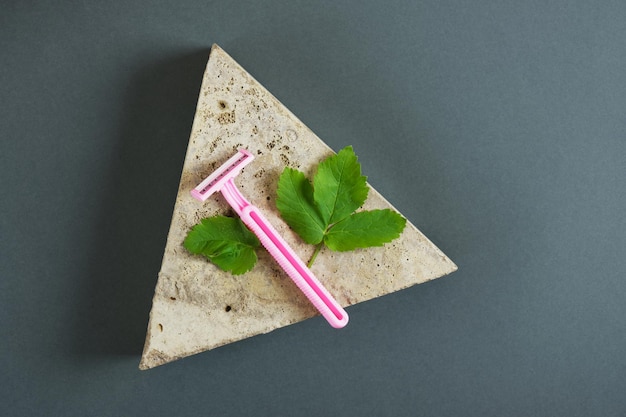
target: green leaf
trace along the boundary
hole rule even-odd
[[[314,191],[313,196],[322,218],[326,226],[333,224],[347,217],[364,203],[368,194],[368,187],[366,183],[366,177],[361,175],[361,167],[351,146],[348,146],[335,155],[328,158],[320,163],[313,182]]]
[[[317,244],[321,242],[327,226],[322,219],[315,205],[313,198],[313,189],[311,184],[302,172],[288,167],[283,170],[279,179],[278,184],[276,205],[283,218],[292,229],[306,242],[310,244]]]
[[[222,269],[237,274],[242,274],[252,269],[257,260],[255,250],[260,244],[258,238],[246,228],[240,219],[222,216],[214,216],[203,220],[192,228],[184,242],[184,247],[192,253],[205,255],[209,260]]]
[[[355,213],[336,224],[326,233],[324,240],[325,244],[332,250],[339,251],[347,251],[355,249],[376,246],[380,246],[393,240],[398,237],[405,227],[406,220],[396,212],[388,209],[380,210],[364,211]]]
[[[381,246],[399,237],[406,224],[406,220],[396,212],[390,209],[355,212],[366,200],[369,189],[366,182],[366,177],[361,174],[361,166],[351,146],[348,146],[335,155],[329,157],[320,163],[312,185],[302,172],[291,168],[285,168],[279,179],[276,204],[281,215],[290,227],[307,243],[318,245],[309,263],[309,268],[324,244],[334,251],[344,251],[375,246]]]

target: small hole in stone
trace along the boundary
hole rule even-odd
[[[270,201],[271,197],[270,199],[270,196],[268,196],[266,197],[267,201]]]
[[[171,300],[175,301],[177,299],[174,297],[170,297],[170,301]]]
[[[226,102],[222,100],[220,100],[219,102],[218,100],[218,104],[220,108],[221,109],[225,109],[227,106]]]
[[[158,326],[159,329],[162,333],[163,331],[163,325],[159,323]]]
[[[229,305],[228,304],[225,308],[225,309],[226,312],[230,312],[232,309],[233,308]]]

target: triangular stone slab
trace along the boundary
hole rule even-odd
[[[231,212],[220,193],[213,196],[203,204],[192,198],[189,191],[243,146],[257,157],[236,179],[245,196],[257,206],[300,256],[307,261],[315,248],[302,242],[283,222],[275,207],[275,193],[279,176],[285,166],[295,167],[311,175],[316,165],[333,151],[270,93],[218,46],[213,45],[204,75],[161,268],[155,291],[140,368],[147,369],[242,339],[267,332],[316,316],[317,312],[267,253],[259,249],[259,261],[252,271],[238,277],[222,271],[201,257],[190,255],[182,246],[187,231],[204,217]],[[343,306],[348,306],[434,279],[455,271],[457,266],[414,226],[409,222],[400,238],[382,247],[339,253],[326,249],[321,252],[312,268],[318,278]],[[372,188],[364,209],[387,208],[392,206]],[[358,320],[353,317],[351,325],[358,325]],[[341,331],[329,327],[328,332]]]

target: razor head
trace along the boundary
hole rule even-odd
[[[234,178],[240,173],[241,169],[250,163],[254,159],[254,155],[245,149],[240,149],[240,150],[215,171],[205,179],[195,188],[191,191],[191,195],[195,198],[201,201],[205,201],[211,195],[215,192],[220,191],[226,182]]]

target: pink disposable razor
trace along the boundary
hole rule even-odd
[[[204,201],[216,191],[220,191],[224,197],[247,226],[259,239],[263,245],[288,275],[333,328],[343,328],[348,322],[348,316],[345,311],[323,286],[305,264],[295,253],[262,214],[259,209],[246,200],[234,183],[234,179],[245,166],[252,162],[254,156],[245,149],[241,149],[232,157],[191,191],[192,196],[200,201]]]

